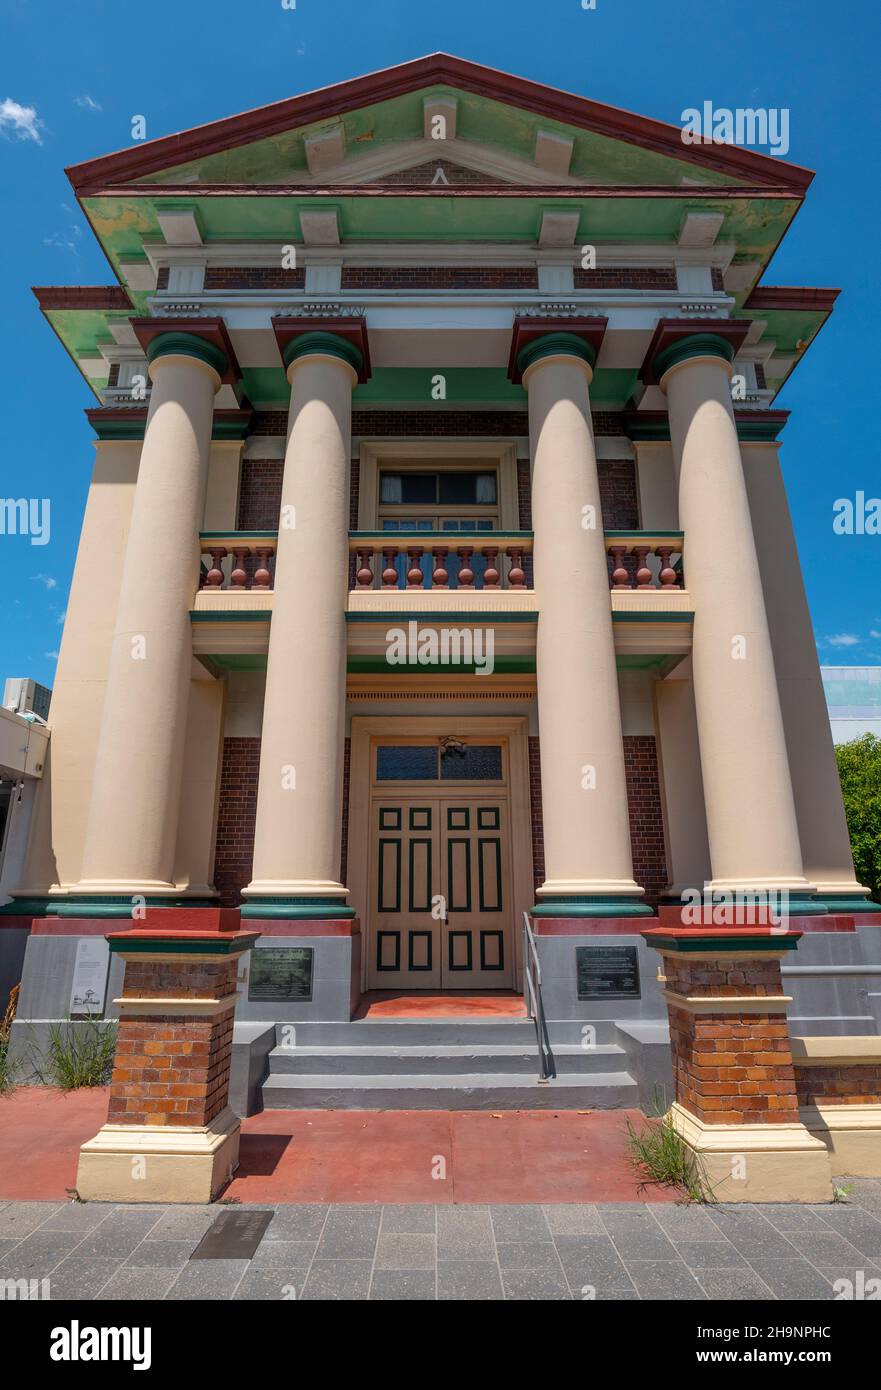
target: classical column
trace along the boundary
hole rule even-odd
[[[589,389],[596,352],[592,344],[574,333],[552,332],[526,343],[516,360],[528,393],[532,464],[532,509],[534,533],[534,577],[539,606],[536,646],[537,693],[541,747],[543,824],[546,878],[538,893],[537,916],[610,917],[648,913],[633,875],[618,683],[597,466],[591,420]]]
[[[657,335],[650,367],[667,396],[679,501],[679,522],[684,532],[686,582],[695,610],[692,660],[694,689],[712,871],[711,891],[722,893],[788,893],[790,913],[822,911],[803,872],[800,844],[771,642],[730,391],[734,347],[726,333],[697,332],[681,321],[668,321],[668,342]]]
[[[351,396],[363,355],[354,344],[336,333],[316,331],[293,337],[283,352],[291,392],[264,704],[253,871],[243,911],[245,917],[339,918],[354,915],[345,902],[347,890],[339,881],[345,714]]]
[[[198,539],[204,508],[215,393],[227,368],[227,357],[216,343],[188,333],[169,331],[153,337],[147,349],[152,388],[116,614],[80,880],[76,895],[173,895],[173,871],[192,654],[189,611],[198,582],[200,555]]]

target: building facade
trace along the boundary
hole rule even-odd
[[[30,933],[17,1030],[32,1041],[47,1018],[65,1016],[80,943],[148,918],[195,931],[236,923],[261,935],[240,966],[233,1052],[236,1104],[409,1104],[626,1104],[671,1075],[664,978],[645,932],[679,923],[695,895],[783,903],[784,932],[804,934],[786,982],[802,1033],[881,1034],[879,911],[855,880],[820,674],[778,455],[786,415],[774,400],[831,311],[837,291],[763,285],[765,268],[808,192],[809,171],[735,146],[684,144],[679,130],[441,54],[74,166],[69,178],[117,278],[109,287],[38,288],[40,306],[98,399],[88,410],[96,454],[53,695],[50,765],[41,785],[27,866],[5,917]],[[452,1000],[475,996],[477,1016],[407,1034],[369,1011],[390,994]],[[534,949],[557,1067],[552,1087],[536,1092],[532,1025],[515,1008]],[[111,952],[103,1010],[112,1017],[123,965]]]

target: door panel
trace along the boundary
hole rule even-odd
[[[506,802],[499,798],[463,798],[441,800],[440,807],[444,896],[446,900],[446,919],[442,924],[442,985],[446,988],[510,988],[513,978],[509,847]]]
[[[368,985],[370,989],[439,988],[441,981],[440,959],[441,943],[440,921],[432,917],[432,900],[438,892],[436,837],[438,802],[432,798],[399,799],[374,801],[371,808],[371,911],[372,931],[369,938]]]

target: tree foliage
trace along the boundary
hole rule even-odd
[[[870,889],[873,898],[881,902],[881,739],[869,732],[860,737],[835,748],[857,880]]]

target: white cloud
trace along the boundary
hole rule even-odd
[[[89,94],[84,94],[75,98],[75,103],[79,108],[97,112],[103,109],[100,104],[95,101]]]
[[[869,635],[874,639],[881,639],[881,630],[871,629]]]
[[[43,583],[48,591],[57,587],[57,581],[50,576],[40,573],[33,576],[35,580]]]
[[[60,654],[58,650],[52,650],[44,653],[44,658],[52,660],[57,660]]]
[[[856,634],[848,633],[831,634],[826,640],[826,644],[835,647],[851,647],[861,645],[861,640]]]
[[[42,144],[41,130],[42,124],[34,107],[23,106],[7,96],[0,104],[0,132],[21,139],[29,139]]]

